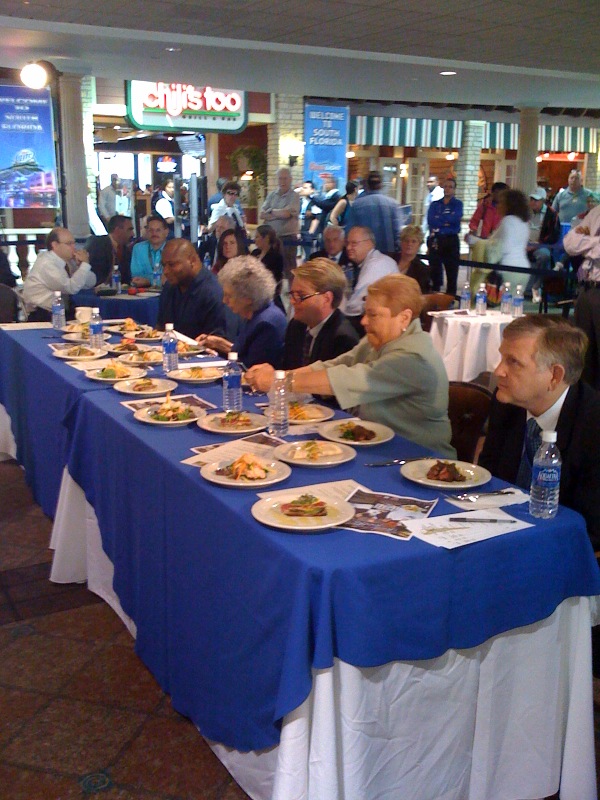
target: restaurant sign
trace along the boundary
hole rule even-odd
[[[126,81],[127,113],[132,124],[138,129],[175,132],[194,131],[206,133],[239,133],[247,126],[247,112],[246,93],[242,91],[218,89],[210,86],[199,87],[191,84],[141,81]]]

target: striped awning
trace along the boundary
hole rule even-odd
[[[350,126],[350,142],[355,145],[409,146],[456,149],[460,148],[462,143],[463,121],[457,120],[422,119],[359,115],[352,115]],[[596,128],[589,128],[552,125],[540,125],[538,135],[538,149],[544,151],[562,152],[569,151],[595,153],[598,149],[597,132]],[[519,123],[484,122],[482,148],[518,149],[519,131]]]

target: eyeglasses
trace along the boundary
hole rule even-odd
[[[291,300],[296,303],[300,303],[310,298],[315,296],[322,295],[324,292],[315,292],[308,294],[303,294],[297,291],[291,291],[287,293],[287,297]]]

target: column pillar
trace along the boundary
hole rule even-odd
[[[596,193],[600,191],[600,150],[596,153],[587,153],[585,159],[585,164],[584,187]],[[600,130],[597,134],[600,140]]]
[[[83,144],[86,169],[86,175],[87,193],[92,197],[95,206],[96,202],[96,181],[98,170],[96,154],[94,148],[94,131],[93,110],[96,103],[96,81],[94,76],[82,76],[81,81],[82,125]]]
[[[207,181],[207,196],[210,197],[216,192],[216,182],[219,177],[219,157],[218,134],[206,133],[206,164],[205,162]]]
[[[292,138],[302,143],[304,134],[304,98],[301,96],[277,94],[275,98],[275,122],[268,125],[268,149],[267,154],[268,192],[277,188],[276,171],[283,166],[290,166],[286,150],[286,146]],[[296,165],[292,167],[292,186],[302,181],[304,168],[303,156],[299,156]]]
[[[82,88],[82,76],[73,74],[62,74],[59,78],[60,106],[60,138],[66,194],[63,215],[70,230],[76,238],[86,238],[90,233],[87,209],[87,192],[86,165],[83,138],[83,113],[81,92]]]
[[[515,180],[516,185],[512,188],[521,189],[527,196],[537,184],[537,174],[538,166],[536,160],[538,153],[538,146],[539,108],[533,108],[525,107],[520,109],[520,125]]]
[[[463,132],[459,157],[455,170],[457,182],[456,197],[463,202],[463,218],[468,222],[477,207],[478,195],[478,183],[485,122],[478,120],[468,120],[463,123]]]

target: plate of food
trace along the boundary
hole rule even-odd
[[[152,349],[150,345],[139,344],[131,339],[122,339],[120,342],[115,344],[108,342],[104,345],[105,351],[118,355],[129,353],[137,353],[146,352]]]
[[[179,340],[177,344],[177,350],[179,358],[186,359],[205,353],[206,348],[198,344],[193,344]]]
[[[65,341],[70,342],[77,342],[84,343],[89,342],[90,337],[89,330],[89,326],[86,328],[78,332],[65,333],[62,337]],[[106,333],[102,333],[102,338],[106,340],[110,339],[110,334]]]
[[[278,493],[277,498],[270,497],[261,499],[252,506],[251,512],[256,520],[268,526],[295,532],[315,532],[342,525],[353,517],[355,512],[354,507],[345,500],[337,499],[325,501],[309,492],[302,493],[302,489],[296,489],[283,493]]]
[[[139,379],[145,377],[146,370],[134,367],[129,367],[112,360],[104,363],[101,368],[85,372],[86,376],[92,380],[108,383],[113,383],[127,379]]]
[[[440,489],[457,488],[470,488],[482,485],[490,481],[492,476],[488,470],[472,463],[448,459],[423,458],[403,464],[400,469],[401,474],[408,479],[422,485]]]
[[[350,444],[354,446],[371,446],[392,440],[395,432],[387,426],[377,422],[349,420],[336,420],[319,425],[318,432],[324,438],[332,442]]]
[[[120,334],[124,336],[138,334],[142,329],[144,327],[131,318],[127,318],[121,323],[105,327],[106,330],[114,334]]]
[[[75,345],[71,346],[66,346],[59,349],[55,349],[51,352],[55,357],[68,360],[75,361],[95,360],[106,356],[106,351],[102,349],[98,349],[83,345]]]
[[[288,465],[276,460],[261,458],[249,453],[245,453],[235,459],[231,458],[202,466],[200,473],[206,480],[219,485],[235,488],[248,488],[252,489],[271,485],[282,481],[291,474],[291,469]]]
[[[310,440],[300,441],[279,445],[273,452],[273,457],[294,465],[312,467],[331,467],[351,461],[356,457],[356,451],[350,446],[329,441]]]
[[[141,326],[138,331],[131,334],[135,339],[136,341],[149,344],[161,342],[165,332],[158,330],[149,326]]]
[[[88,338],[89,336],[89,322],[70,322],[61,328],[63,333],[80,333],[88,331]]]
[[[158,396],[163,395],[177,388],[177,382],[165,379],[149,378],[145,378],[137,379],[121,380],[113,384],[113,388],[117,391],[126,394],[142,396]]]
[[[304,403],[297,401],[289,401],[289,420],[290,424],[303,424],[313,422],[322,422],[331,419],[334,415],[333,409],[321,405],[310,403]]]
[[[163,355],[161,349],[148,347],[148,349],[140,352],[129,352],[118,356],[118,361],[128,364],[139,366],[149,366],[162,364]]]
[[[148,424],[175,427],[183,427],[197,420],[199,414],[204,414],[204,410],[190,405],[177,400],[171,400],[170,393],[167,393],[165,401],[163,403],[140,409],[134,412],[134,419]]]
[[[214,382],[221,379],[223,374],[223,368],[213,367],[205,367],[195,366],[193,367],[176,369],[168,373],[168,377],[180,381],[192,384],[205,384]]]
[[[231,434],[251,433],[261,431],[268,425],[264,415],[242,411],[231,411],[208,414],[198,420],[198,426],[207,431]]]

